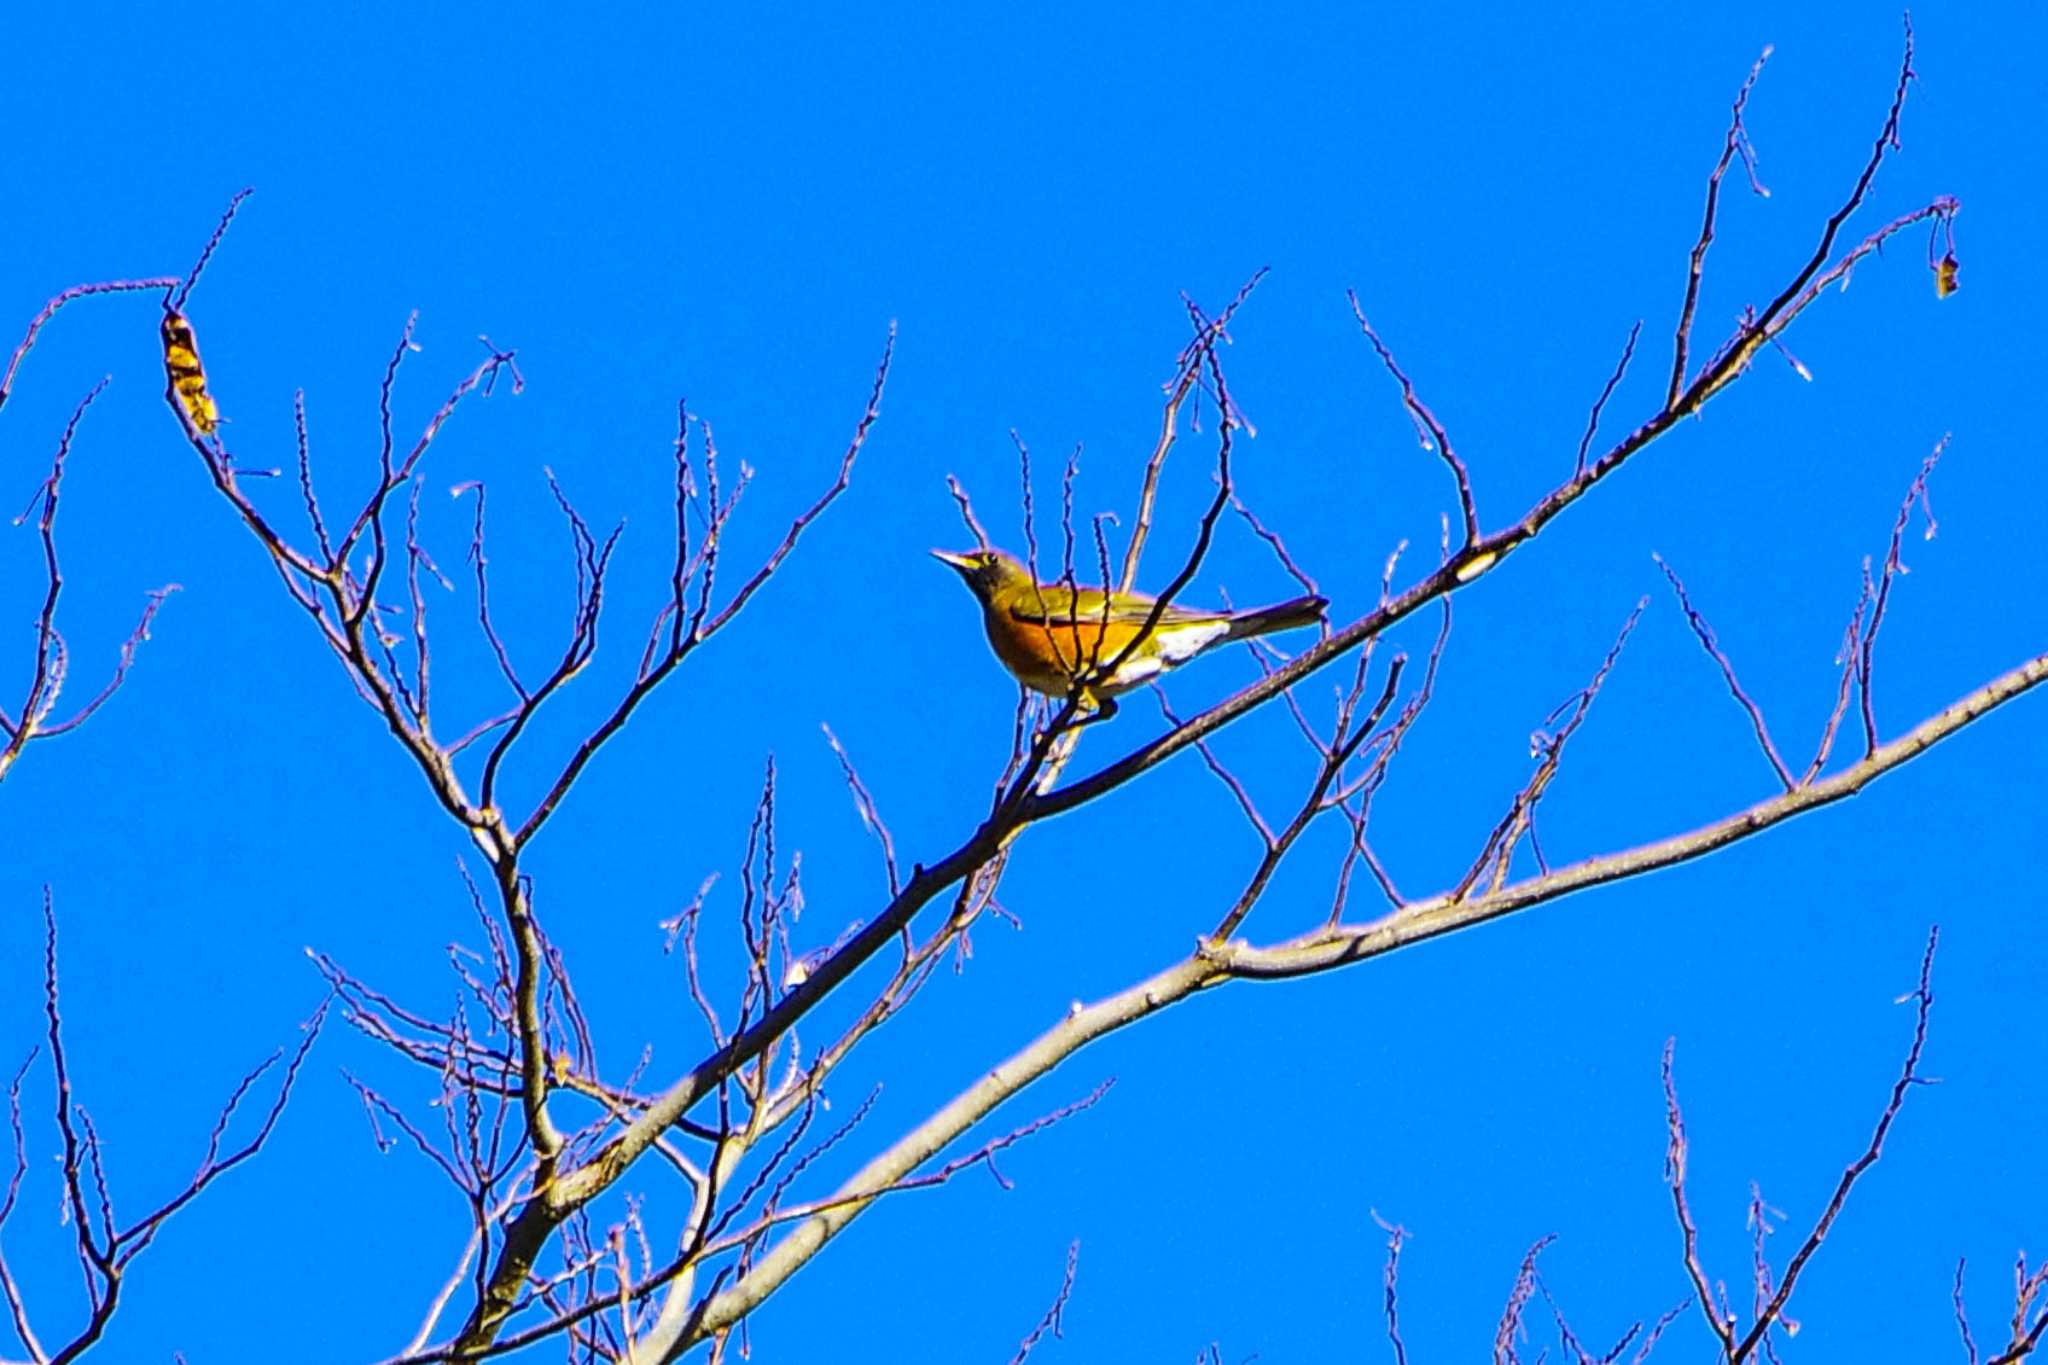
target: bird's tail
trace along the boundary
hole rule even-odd
[[[1224,638],[1230,640],[1245,639],[1279,631],[1310,626],[1322,619],[1329,603],[1321,596],[1304,596],[1271,606],[1237,613],[1229,617],[1229,631]]]

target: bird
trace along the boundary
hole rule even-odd
[[[970,552],[932,551],[934,556],[954,569],[982,606],[987,637],[997,658],[1017,680],[1032,690],[1055,697],[1073,697],[1093,719],[1106,719],[1116,711],[1114,697],[1144,684],[1222,643],[1314,625],[1324,617],[1328,599],[1310,594],[1270,606],[1242,611],[1212,611],[1170,603],[1158,610],[1156,597],[1141,593],[1037,582],[1028,567],[1006,552],[985,546]],[[1156,609],[1160,612],[1149,633],[1144,632]]]

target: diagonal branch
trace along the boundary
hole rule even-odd
[[[75,1095],[65,1042],[59,987],[56,919],[50,889],[44,888],[43,1006],[55,1088],[55,1122],[61,1142],[61,1175],[64,1218],[71,1226],[88,1305],[85,1321],[55,1350],[46,1350],[31,1329],[21,1288],[0,1256],[0,1295],[5,1297],[14,1329],[38,1365],[69,1365],[99,1342],[118,1309],[131,1265],[169,1221],[223,1175],[257,1154],[269,1139],[288,1102],[306,1056],[319,1033],[329,1002],[324,1001],[302,1027],[303,1036],[285,1069],[272,1103],[254,1134],[225,1156],[220,1150],[231,1121],[252,1088],[283,1054],[275,1054],[243,1077],[218,1114],[198,1168],[182,1190],[124,1228],[118,1227],[106,1174],[102,1139],[87,1111]],[[25,1062],[8,1087],[9,1118],[16,1154],[15,1168],[0,1204],[0,1225],[13,1211],[26,1165],[20,1109],[20,1083],[29,1066]]]
[[[1734,157],[1741,155],[1754,193],[1767,198],[1768,192],[1755,177],[1755,154],[1742,119],[1747,100],[1773,50],[1767,46],[1752,66],[1733,103],[1730,124],[1722,152],[1709,178],[1702,226],[1690,256],[1687,284],[1674,339],[1674,357],[1666,405],[1676,404],[1684,388],[1692,324],[1703,280],[1705,258],[1714,236],[1722,181]]]
[[[62,308],[78,299],[112,293],[156,291],[175,287],[181,282],[175,277],[153,277],[151,278],[115,280],[72,286],[50,299],[31,321],[22,340],[11,354],[4,371],[0,371],[0,409],[4,407],[20,367],[44,326],[48,324]]]
[[[1467,466],[1453,449],[1446,429],[1419,396],[1411,380],[1366,318],[1354,291],[1346,291],[1356,321],[1383,365],[1400,386],[1403,404],[1414,424],[1419,441],[1425,450],[1434,450],[1453,475],[1460,503],[1464,537],[1462,548],[1468,549],[1482,537]],[[1606,400],[1605,393],[1595,407],[1596,419],[1599,406]],[[1579,465],[1583,471],[1583,451]]]
[[[1597,435],[1601,416],[1608,401],[1625,376],[1641,332],[1642,323],[1639,319],[1632,327],[1617,365],[1590,409],[1587,427],[1578,448],[1574,474],[1583,474],[1592,443]]]
[[[1667,1145],[1665,1176],[1671,1191],[1675,1218],[1680,1230],[1683,1263],[1693,1287],[1693,1297],[1719,1342],[1724,1361],[1732,1359],[1736,1350],[1735,1321],[1720,1306],[1697,1250],[1697,1228],[1686,1193],[1688,1147],[1682,1111],[1678,1100],[1673,1065],[1675,1040],[1667,1039],[1660,1070],[1666,1107]]]
[[[1872,700],[1875,641],[1885,614],[1894,580],[1906,571],[1901,559],[1902,539],[1916,501],[1926,510],[1926,537],[1931,539],[1937,531],[1927,489],[1927,482],[1945,451],[1950,438],[1945,434],[1925,459],[1905,495],[1892,530],[1884,563],[1876,584],[1869,617],[1856,657],[1860,704],[1867,752],[1877,745],[1877,731]]]
[[[1205,943],[1190,957],[1099,1002],[1077,1007],[1024,1049],[999,1063],[843,1186],[829,1207],[802,1223],[763,1256],[749,1275],[715,1297],[679,1349],[729,1327],[761,1303],[867,1207],[866,1199],[917,1153],[933,1153],[961,1135],[1003,1102],[1090,1043],[1230,980],[1285,980],[1348,967],[1418,943],[1569,896],[1575,892],[1687,862],[1861,791],[1863,787],[2048,679],[2048,655],[2039,656],[1986,684],[1834,777],[1771,798],[1697,830],[1620,852],[1596,857],[1462,901],[1440,894],[1368,924],[1334,926],[1268,947]]]
[[[640,675],[605,719],[583,739],[513,837],[521,847],[545,824],[590,760],[620,731],[640,705],[694,649],[729,623],[784,563],[807,528],[832,505],[849,486],[854,465],[877,418],[892,361],[896,332],[892,324],[873,378],[868,401],[842,456],[834,480],[816,500],[790,523],[782,540],[734,595],[716,614],[674,634],[672,647]],[[699,553],[707,557],[716,550],[716,520],[709,544]],[[704,582],[708,600],[709,571],[707,566]],[[675,611],[673,601],[664,610]]]
[[[163,601],[179,588],[175,583],[150,593],[141,618],[124,642],[113,674],[97,693],[67,719],[53,722],[49,720],[69,675],[69,653],[55,619],[64,581],[55,532],[62,482],[68,456],[84,414],[109,382],[104,378],[77,405],[60,438],[49,472],[17,524],[41,507],[36,520],[44,567],[45,592],[35,625],[36,642],[30,681],[17,716],[0,707],[0,780],[31,741],[57,736],[80,727],[121,687]]]
[[[181,281],[173,281],[177,286],[176,292],[166,305],[170,311],[181,312],[204,270],[221,243],[241,206],[254,193],[252,187],[245,187],[234,194],[192,268]]]
[[[1160,433],[1145,466],[1133,528],[1118,582],[1119,591],[1130,592],[1135,588],[1141,556],[1150,532],[1161,469],[1178,436],[1179,412],[1200,381],[1205,362],[1218,342],[1226,338],[1229,321],[1268,274],[1270,267],[1261,267],[1242,285],[1232,300],[1214,320],[1198,321],[1196,337],[1182,351],[1177,361],[1176,378],[1167,385],[1167,397],[1162,409]],[[1229,423],[1231,415],[1226,405],[1222,420]]]
[[[1636,603],[1588,684],[1552,711],[1531,738],[1531,750],[1539,759],[1536,769],[1514,797],[1507,812],[1486,839],[1479,855],[1450,893],[1453,900],[1466,896],[1491,866],[1487,891],[1496,891],[1505,883],[1516,847],[1525,833],[1534,840],[1534,819],[1537,806],[1560,767],[1565,748],[1585,721],[1649,601],[1644,597]]]
[[[1373,1218],[1388,1233],[1387,1260],[1383,1276],[1383,1306],[1388,1336],[1394,1355],[1396,1365],[1408,1365],[1406,1348],[1400,1329],[1398,1315],[1398,1262],[1403,1245],[1409,1234],[1398,1224],[1388,1224],[1375,1213]]]
[[[1901,1071],[1864,1151],[1845,1168],[1833,1193],[1813,1229],[1793,1255],[1776,1290],[1749,1331],[1729,1355],[1730,1365],[1743,1365],[1781,1316],[1798,1280],[1841,1213],[1856,1182],[1880,1158],[1885,1138],[1900,1112],[1910,1087],[1930,1082],[1917,1071],[1924,1047],[1932,1004],[1931,974],[1939,936],[1938,926],[1930,930],[1915,991],[1905,998],[1915,1001],[1916,1013],[1911,1044]]]
[[[1719,645],[1711,626],[1695,608],[1679,575],[1661,555],[1653,554],[1653,558],[1667,578],[1673,589],[1688,623],[1699,642],[1718,666],[1729,692],[1749,717],[1760,747],[1786,791],[1793,789],[1797,784],[1770,737],[1761,709],[1739,684],[1732,662]]]
[[[1048,1332],[1055,1338],[1063,1337],[1062,1322],[1064,1310],[1071,1296],[1077,1271],[1079,1242],[1077,1238],[1069,1247],[1061,1285],[1051,1304],[1034,1328],[1021,1342],[1008,1365],[1023,1365],[1034,1348]]]

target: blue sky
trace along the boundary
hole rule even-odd
[[[527,391],[466,407],[428,461],[427,535],[458,565],[468,512],[438,491],[483,478],[513,646],[538,659],[566,614],[567,551],[542,468],[597,522],[625,519],[608,651],[535,742],[560,755],[604,704],[664,583],[667,457],[679,397],[756,471],[730,553],[755,559],[831,476],[892,319],[901,333],[882,420],[843,499],[757,606],[634,721],[532,854],[539,900],[615,1062],[654,1042],[654,1074],[688,1066],[701,1041],[658,927],[716,870],[720,922],[765,757],[782,771],[782,842],[801,849],[815,943],[881,906],[880,873],[818,725],[848,745],[908,861],[936,859],[970,830],[1006,750],[1013,696],[956,581],[923,552],[962,539],[944,476],[965,479],[998,538],[1017,545],[1013,428],[1040,454],[1042,505],[1080,442],[1082,511],[1128,511],[1184,326],[1179,290],[1214,308],[1265,265],[1226,360],[1258,437],[1239,448],[1242,491],[1353,617],[1403,537],[1426,551],[1453,499],[1348,315],[1352,287],[1472,464],[1482,518],[1497,525],[1567,473],[1588,406],[1638,318],[1642,360],[1608,410],[1616,433],[1654,411],[1703,185],[1742,75],[1775,44],[1748,118],[1770,199],[1730,194],[1700,312],[1703,345],[1789,276],[1861,166],[1893,85],[1901,28],[1885,7],[1172,7],[733,13],[350,7],[139,12],[79,4],[16,15],[0,61],[11,192],[0,227],[0,324],[16,330],[66,284],[183,271],[234,190],[257,188],[190,306],[236,451],[256,465],[289,460],[293,390],[304,388],[319,477],[338,501],[374,478],[377,378],[409,311],[421,311],[397,422],[414,430],[491,340],[518,349]],[[1911,1031],[1908,992],[1929,923],[1943,924],[1930,1074],[1794,1304],[1806,1359],[1935,1358],[1957,1349],[1947,1287],[1965,1255],[1980,1338],[2003,1316],[2011,1255],[2043,1239],[2039,876],[2048,721],[2028,697],[1843,805],[1710,859],[1307,983],[1221,989],[1079,1056],[997,1116],[1015,1124],[1119,1078],[1100,1106],[1008,1154],[1008,1192],[977,1173],[870,1213],[760,1313],[763,1359],[1005,1360],[1048,1302],[1071,1238],[1082,1244],[1066,1335],[1033,1359],[1381,1358],[1376,1212],[1408,1227],[1403,1320],[1417,1360],[1483,1352],[1525,1247],[1552,1232],[1545,1279],[1583,1337],[1605,1341],[1686,1293],[1664,1188],[1659,1052],[1675,1035],[1708,1265],[1743,1287],[1749,1180],[1785,1215],[1789,1248],[1868,1133]],[[1453,882],[1528,771],[1527,734],[1587,677],[1639,596],[1653,603],[1545,805],[1545,847],[1559,861],[1686,829],[1768,795],[1772,778],[1650,560],[1676,564],[1789,751],[1811,752],[1863,555],[1880,554],[1905,484],[1944,432],[1936,540],[1913,537],[1880,648],[1878,719],[1893,734],[2043,647],[2040,182],[2043,29],[2022,5],[1935,5],[1914,14],[1920,53],[1902,141],[1855,230],[1955,193],[1963,291],[1937,303],[1916,232],[1815,308],[1787,338],[1813,383],[1773,357],[1460,599],[1441,688],[1376,808],[1375,843],[1411,895]],[[40,888],[56,895],[73,1064],[126,1208],[176,1189],[201,1149],[217,1097],[319,1002],[311,945],[403,999],[445,1006],[444,945],[478,939],[455,863],[470,853],[233,526],[162,403],[154,303],[131,296],[67,310],[33,351],[0,422],[0,488],[27,495],[74,403],[104,373],[65,483],[66,628],[81,679],[103,676],[147,589],[181,583],[124,693],[82,733],[32,750],[0,790],[0,1054],[39,1038]],[[462,1208],[415,1155],[378,1155],[340,1067],[425,1096],[360,1037],[327,1035],[270,1150],[173,1225],[139,1266],[106,1358],[208,1361],[377,1359],[403,1344],[460,1247]],[[1025,927],[982,926],[967,970],[945,974],[841,1076],[842,1106],[886,1083],[854,1157],[905,1129],[1061,1014],[1173,961],[1236,891],[1257,850],[1222,790],[1189,757],[1023,841],[1002,893]],[[4,1235],[51,1337],[77,1308],[43,1119],[25,1204]],[[1273,808],[1299,786],[1304,758],[1277,712],[1228,732],[1220,748]],[[1307,846],[1246,929],[1279,939],[1324,913],[1337,845]],[[0,537],[0,680],[20,672],[38,564],[27,528]],[[1292,588],[1254,540],[1231,530],[1187,598],[1262,601]],[[1189,446],[1164,491],[1150,585],[1185,552],[1208,472]],[[449,598],[445,704],[474,715],[498,702]],[[1220,656],[1173,680],[1183,711],[1243,685],[1251,664]],[[1142,696],[1086,747],[1105,759],[1157,728]],[[530,801],[547,761],[514,770],[510,799]],[[1699,1358],[1705,1329],[1687,1319],[1668,1355]]]

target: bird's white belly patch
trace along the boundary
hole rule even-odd
[[[1153,637],[1157,650],[1156,656],[1128,659],[1117,669],[1108,686],[1120,691],[1133,688],[1190,659],[1226,635],[1229,629],[1228,622],[1219,621],[1175,626],[1158,630]]]
[[[1192,625],[1178,626],[1157,631],[1156,638],[1160,653],[1169,666],[1183,663],[1228,633],[1229,623],[1222,621]]]

